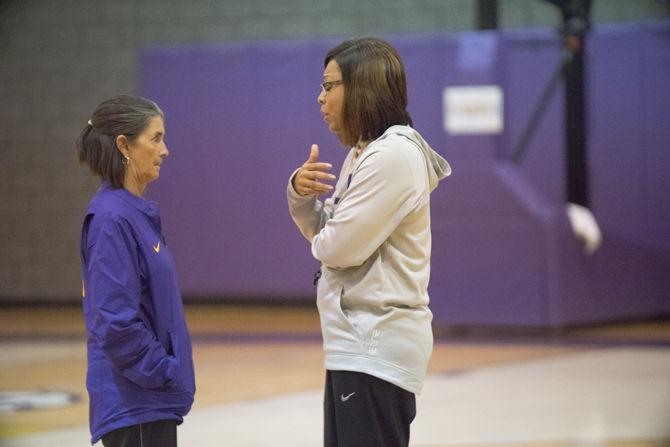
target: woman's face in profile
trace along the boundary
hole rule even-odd
[[[128,144],[130,151],[130,160],[128,167],[136,178],[148,183],[157,179],[160,174],[160,165],[169,153],[164,140],[165,131],[163,120],[160,116],[156,116],[150,119],[149,123],[142,133],[133,141]]]
[[[323,76],[324,86],[318,97],[318,101],[323,119],[328,125],[331,132],[337,134],[342,131],[342,125],[341,121],[342,115],[342,109],[344,94],[344,84],[342,84],[342,76],[340,68],[335,59],[331,59],[325,68]]]

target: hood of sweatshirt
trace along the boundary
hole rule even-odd
[[[420,149],[424,156],[427,162],[430,190],[434,190],[440,180],[450,175],[452,171],[449,163],[427,143],[423,137],[416,130],[409,126],[399,125],[395,125],[387,129],[379,139],[383,139],[391,135],[398,135],[408,139]]]

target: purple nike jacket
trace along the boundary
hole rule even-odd
[[[106,433],[122,427],[159,420],[176,420],[180,424],[194,402],[195,384],[190,335],[185,320],[182,302],[176,279],[174,264],[161,231],[161,223],[157,203],[135,196],[124,189],[114,189],[104,182],[91,201],[83,224],[81,242],[81,257],[83,276],[83,309],[88,335],[87,347],[88,359],[87,385],[90,401],[90,418],[91,442],[95,443]]]

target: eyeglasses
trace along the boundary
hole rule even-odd
[[[338,80],[334,81],[329,81],[321,83],[320,86],[322,90],[323,93],[327,93],[332,90],[335,86],[342,84],[343,84],[344,80]]]

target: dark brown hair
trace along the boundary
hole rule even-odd
[[[339,135],[342,143],[352,147],[361,141],[366,142],[379,138],[391,125],[412,125],[412,121],[407,109],[407,90],[404,66],[397,51],[387,42],[379,38],[371,37],[348,39],[330,50],[324,59],[324,68],[333,58],[340,68],[345,89],[342,114],[343,133]]]
[[[163,111],[152,101],[144,98],[125,95],[117,95],[101,103],[95,110],[88,123],[82,130],[76,141],[79,162],[89,167],[92,172],[108,182],[115,188],[122,188],[125,175],[126,166],[123,156],[117,147],[116,140],[117,136],[124,135],[129,141],[133,140],[146,129],[151,118],[158,116],[163,117]]]

